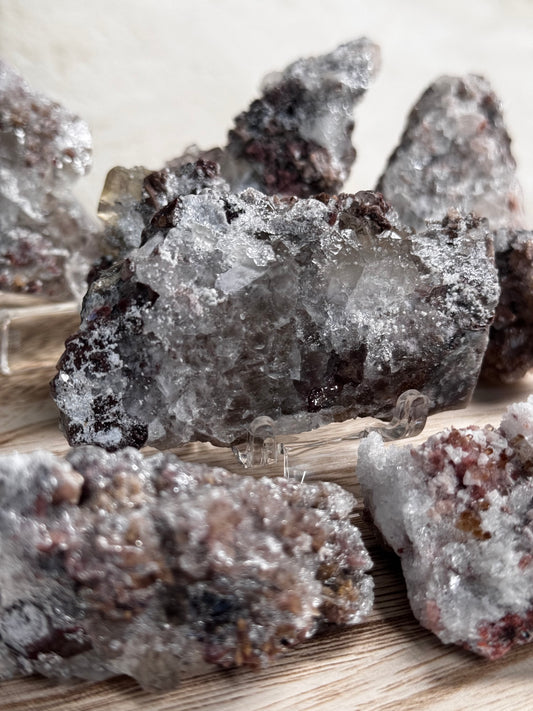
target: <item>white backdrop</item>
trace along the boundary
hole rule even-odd
[[[91,126],[94,142],[94,166],[91,175],[80,183],[78,192],[88,207],[94,211],[107,169],[117,164],[159,167],[193,141],[206,148],[222,142],[233,117],[256,96],[261,78],[300,56],[327,52],[340,42],[365,34],[382,46],[382,69],[377,81],[357,109],[354,142],[359,154],[348,185],[351,189],[372,188],[401,132],[408,109],[430,81],[444,73],[482,72],[490,81],[503,102],[527,204],[529,224],[533,222],[533,0],[325,0],[189,0],[0,0],[0,56],[17,67],[32,85],[83,116]]]

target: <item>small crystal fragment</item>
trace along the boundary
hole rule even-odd
[[[523,218],[522,194],[516,175],[516,164],[511,152],[511,141],[505,126],[500,102],[485,79],[474,74],[461,77],[443,76],[430,85],[412,109],[399,144],[391,156],[376,189],[396,208],[402,222],[416,229],[422,228],[427,220],[442,219],[449,209],[454,209],[463,214],[473,213],[478,216],[488,218],[492,229],[522,227]]]
[[[491,427],[451,428],[431,437],[420,447],[386,447],[378,434],[372,434],[359,446],[357,474],[374,521],[388,543],[400,557],[413,612],[420,622],[446,643],[454,643],[491,659],[500,657],[513,647],[531,641],[533,634],[533,401],[531,396],[527,402],[510,406],[498,430]]]
[[[82,295],[89,262],[97,253],[97,228],[70,192],[72,183],[89,170],[91,159],[91,137],[86,123],[47,98],[33,91],[16,72],[0,60],[0,291],[43,295],[56,300]]]
[[[390,416],[400,394],[409,389],[420,389],[433,411],[466,404],[476,382],[498,296],[497,280],[485,222],[451,215],[414,236],[400,226],[390,206],[374,193],[305,199],[268,197],[250,188],[239,195],[210,189],[180,198],[177,208],[165,213],[165,226],[153,231],[144,245],[95,279],[85,299],[80,331],[68,341],[52,388],[70,444],[98,444],[109,449],[150,444],[167,447],[194,440],[236,445],[245,435],[244,426],[260,416],[273,418],[280,434],[313,429],[319,425],[363,415]]]
[[[257,479],[231,474],[221,469],[183,462],[170,453],[144,459],[135,449],[112,454],[90,447],[71,451],[64,460],[43,451],[0,458],[0,679],[37,673],[56,678],[74,677],[100,679],[119,674],[131,675],[146,689],[163,689],[177,685],[184,673],[207,667],[263,666],[280,653],[330,624],[353,625],[361,622],[372,609],[374,584],[367,572],[372,565],[357,528],[349,522],[355,502],[351,495],[333,483],[301,485],[281,479]]]
[[[134,247],[140,247],[142,232],[159,209],[183,195],[200,192],[203,188],[211,186],[236,192],[252,187],[269,194],[309,196],[323,192],[337,193],[346,180],[355,157],[351,136],[354,127],[353,108],[363,96],[379,68],[380,59],[379,48],[365,37],[336,47],[330,54],[298,60],[279,73],[266,78],[262,96],[235,119],[235,126],[229,133],[227,146],[204,151],[195,146],[188,147],[185,153],[169,162],[163,170],[155,173],[141,167],[130,169],[116,167],[109,173],[100,202],[99,215],[106,224],[105,237],[112,254],[124,256]]]

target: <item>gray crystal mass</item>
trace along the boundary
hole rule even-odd
[[[299,484],[282,479],[257,479],[230,474],[222,469],[182,462],[171,453],[145,458],[133,449],[110,454],[96,447],[72,449],[64,460],[44,451],[0,457],[0,680],[38,672],[50,677],[100,679],[119,674],[129,674],[148,690],[175,687],[183,674],[208,667],[263,666],[271,659],[329,624],[354,625],[365,618],[373,604],[373,582],[366,572],[372,565],[357,528],[350,523],[354,497],[333,483]]]
[[[418,229],[429,219],[440,219],[450,208],[488,218],[491,229],[495,230],[496,261],[501,287],[501,298],[494,325],[491,330],[487,355],[482,368],[482,377],[493,382],[510,382],[523,376],[533,365],[533,344],[530,303],[533,286],[533,253],[531,249],[531,235],[519,229],[524,226],[522,194],[516,175],[516,164],[511,151],[511,140],[506,128],[501,104],[486,80],[480,76],[468,75],[463,77],[442,76],[428,88],[412,109],[402,137],[378,183],[377,189],[394,205],[404,223]]]
[[[249,108],[237,116],[225,147],[204,150],[192,145],[181,155],[169,162],[163,170],[153,173],[142,166],[131,169],[119,167],[113,169],[106,180],[98,213],[106,225],[105,236],[108,247],[113,255],[125,256],[131,248],[140,246],[142,232],[159,209],[181,195],[199,191],[211,184],[220,188],[226,180],[228,190],[238,192],[251,186],[267,194],[309,196],[323,192],[334,193],[339,191],[347,178],[356,154],[351,142],[351,135],[354,127],[353,109],[366,92],[379,68],[380,62],[379,48],[368,39],[362,38],[339,46],[332,52],[321,56],[299,59],[284,70],[265,78],[262,96],[251,103]]]
[[[366,504],[386,541],[400,557],[412,609],[419,621],[446,643],[454,643],[491,659],[501,657],[513,647],[530,642],[533,634],[533,396],[525,403],[515,404],[508,409],[499,428],[474,426],[462,429],[451,428],[431,437],[421,446],[385,447],[379,435],[371,434],[358,449],[357,475],[361,484]]]
[[[513,382],[524,376],[533,366],[533,231],[503,229],[496,232],[494,239],[496,263],[501,290],[501,294],[494,321],[491,327],[488,346],[482,366],[481,375],[484,380],[497,383]]]
[[[416,229],[422,229],[427,219],[440,219],[452,208],[463,214],[471,213],[488,219],[492,229],[522,227],[523,216],[522,193],[516,177],[516,164],[511,152],[511,141],[504,122],[501,104],[485,79],[474,74],[461,77],[443,76],[430,85],[411,110],[399,144],[391,156],[376,188],[397,210],[402,222]]]
[[[234,190],[253,187],[268,194],[296,195],[306,197],[322,192],[337,193],[346,180],[355,157],[351,136],[354,127],[353,107],[364,95],[380,66],[379,48],[368,39],[362,38],[339,46],[331,53],[317,57],[300,59],[290,65],[280,74],[269,75],[264,82],[262,96],[251,104],[248,110],[236,116],[234,128],[228,133],[228,141],[222,161],[222,172]]]
[[[377,193],[306,199],[268,197],[250,188],[239,195],[208,189],[180,198],[165,209],[154,220],[148,241],[94,281],[84,301],[80,331],[68,340],[52,388],[70,444],[91,443],[114,449],[129,445],[167,447],[197,439],[225,445],[241,440],[253,418],[264,414],[276,420],[280,432],[308,430],[326,423],[366,414],[389,416],[401,392],[415,388],[427,395],[432,411],[466,404],[476,382],[498,296],[497,280],[485,222],[451,215],[416,235],[398,225],[396,215]]]
[[[86,214],[71,192],[73,182],[88,171],[91,161],[91,137],[86,123],[51,100],[33,91],[16,72],[0,59],[0,291],[43,295],[49,298],[62,299],[80,296],[91,259],[98,253],[96,224]]]

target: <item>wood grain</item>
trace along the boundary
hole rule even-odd
[[[288,652],[268,668],[257,672],[247,670],[217,671],[185,679],[179,688],[169,693],[153,695],[143,691],[132,680],[122,677],[99,683],[77,682],[59,684],[43,678],[20,679],[2,683],[0,709],[12,711],[71,709],[75,711],[97,711],[110,708],[116,711],[137,711],[142,707],[155,711],[268,711],[366,710],[385,711],[432,709],[436,711],[482,709],[487,711],[530,710],[533,691],[533,646],[520,648],[497,662],[489,662],[454,647],[445,646],[418,624],[411,614],[398,560],[380,546],[371,526],[362,516],[360,506],[357,520],[374,562],[376,600],[373,612],[364,624],[348,630],[332,630]],[[50,369],[50,361],[41,371],[26,371],[28,377],[4,376],[0,384],[3,405],[0,414],[0,452],[29,451],[44,447],[55,453],[64,453],[68,447],[57,425],[53,405],[46,395]],[[419,442],[446,426],[489,423],[497,424],[507,404],[533,395],[533,375],[516,384],[503,388],[479,388],[469,408],[432,415],[424,432],[410,441]],[[358,494],[358,486],[354,476],[356,447],[353,443],[341,444],[323,469],[323,478],[336,482]],[[194,443],[176,450],[185,459],[221,465],[239,471],[230,450]],[[327,427],[327,433],[333,436],[349,433],[350,423]],[[319,431],[312,436],[324,438],[324,431]],[[12,409],[19,396],[15,418]]]

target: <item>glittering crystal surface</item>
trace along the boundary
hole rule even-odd
[[[485,79],[474,74],[461,77],[442,76],[427,89],[411,111],[400,143],[392,155],[377,188],[396,209],[405,224],[418,228],[422,227],[427,219],[441,219],[451,207],[464,214],[471,213],[488,218],[492,229],[522,226],[523,214],[521,191],[515,173],[516,164],[510,149],[511,142],[505,126],[500,102]]]
[[[266,194],[308,196],[323,192],[334,193],[339,191],[346,180],[355,157],[351,136],[354,127],[353,108],[363,96],[379,68],[380,56],[378,47],[365,38],[341,45],[329,54],[298,60],[279,73],[271,75],[265,79],[262,96],[251,104],[248,110],[238,115],[225,147],[204,150],[192,145],[181,155],[169,162],[163,170],[153,173],[142,167],[130,169],[119,167],[113,169],[108,175],[99,208],[99,216],[106,222],[105,239],[112,254],[125,256],[131,248],[140,246],[142,232],[158,210],[179,196],[198,192],[212,184],[222,190],[224,185],[235,193],[252,186]]]
[[[489,219],[490,228],[499,231],[495,238],[496,261],[500,276],[501,298],[494,326],[491,330],[489,347],[482,374],[489,380],[509,382],[520,377],[533,365],[533,343],[530,312],[533,265],[530,236],[516,234],[516,228],[523,226],[522,194],[515,173],[516,166],[511,151],[511,142],[505,126],[501,104],[486,80],[477,76],[470,75],[463,77],[442,77],[429,87],[411,111],[404,133],[378,184],[378,188],[395,207],[406,224],[419,228],[429,219],[440,218],[450,207],[465,214],[471,212]]]
[[[364,414],[389,415],[401,393],[414,387],[428,396],[431,410],[466,404],[476,381],[498,295],[497,280],[485,223],[452,215],[415,236],[400,228],[395,214],[379,195],[367,192],[321,199],[272,198],[250,189],[239,195],[208,189],[196,195],[182,196],[172,210],[163,209],[166,226],[154,231],[144,245],[98,277],[85,298],[80,331],[68,341],[52,388],[70,444],[95,443],[110,449],[148,443],[162,447],[199,439],[221,444],[235,443],[245,436],[245,426],[261,414],[276,419],[280,432],[299,431]]]
[[[430,438],[421,447],[385,447],[379,436],[373,433],[360,445],[357,473],[375,522],[387,541],[400,557],[413,612],[423,625],[432,631],[444,642],[457,644],[492,659],[502,656],[513,646],[529,642],[533,637],[533,396],[527,402],[511,406],[498,429],[473,427],[458,430],[452,428]]]
[[[7,65],[0,60],[0,291],[43,294],[52,298],[66,298],[80,293],[88,264],[89,255],[96,254],[95,242],[96,228],[71,193],[72,182],[89,170],[91,158],[91,139],[88,127],[82,120],[40,94],[36,93]]]
[[[352,626],[365,618],[373,604],[373,583],[366,571],[372,566],[358,530],[348,521],[355,503],[351,495],[333,483],[299,485],[282,479],[255,479],[181,461],[168,453],[145,459],[134,449],[110,454],[92,447],[72,450],[64,460],[44,452],[0,458],[0,576],[2,595],[0,606],[0,679],[37,672],[54,677],[104,678],[116,674],[128,674],[148,689],[176,686],[184,672],[211,665],[260,667],[288,647],[304,640],[329,623]]]
[[[115,167],[108,173],[100,201],[98,213],[105,225],[105,235],[108,251],[116,255],[126,255],[132,248],[139,247],[143,239],[143,230],[149,226],[153,218],[162,208],[167,207],[167,212],[177,205],[180,196],[201,192],[205,188],[210,186],[223,190],[229,188],[219,174],[221,169],[216,162],[200,159],[189,162],[181,163],[177,161],[175,166],[170,165],[158,172],[151,172],[140,166],[130,169]],[[153,228],[164,226],[164,213],[158,215],[158,221]]]
[[[510,382],[518,379],[533,367],[533,232],[522,230],[499,230],[495,236],[496,263],[501,287],[501,295],[494,322],[491,328],[489,341],[482,368],[482,376],[487,380],[495,382]]]

